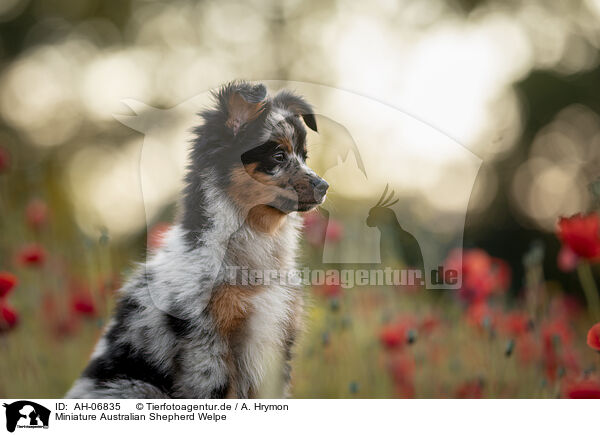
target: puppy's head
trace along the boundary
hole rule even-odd
[[[268,97],[265,85],[236,82],[223,87],[216,93],[217,110],[204,112],[205,126],[211,129],[213,137],[220,145],[211,151],[219,162],[218,166],[225,190],[242,210],[249,212],[257,207],[266,214],[289,213],[295,211],[303,212],[313,209],[324,201],[328,184],[307,166],[306,126],[317,132],[316,122],[311,106],[302,98],[288,91],[281,91],[272,97]]]

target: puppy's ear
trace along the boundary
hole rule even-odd
[[[263,84],[253,84],[245,82],[232,82],[222,87],[219,91],[217,95],[220,105],[226,115],[226,124],[232,131],[234,135],[237,135],[241,128],[258,117],[265,108],[267,101],[267,90]]]
[[[273,105],[289,111],[297,116],[301,116],[308,127],[317,133],[317,125],[312,106],[303,99],[302,97],[298,96],[287,90],[281,90],[273,99]]]

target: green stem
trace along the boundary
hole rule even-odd
[[[600,320],[600,299],[597,287],[589,263],[585,261],[581,261],[577,269],[578,276],[584,291],[587,301],[590,314],[596,321]]]

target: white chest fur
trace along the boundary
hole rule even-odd
[[[294,305],[294,295],[290,290],[280,286],[271,286],[252,298],[253,312],[248,321],[247,328],[247,337],[242,348],[242,354],[238,356],[240,359],[252,386],[257,390],[262,384],[268,367],[279,362],[284,344],[286,332],[289,328],[290,319],[293,315]]]
[[[271,271],[276,271],[276,278],[267,280],[263,288],[250,298],[251,314],[245,326],[245,338],[237,356],[242,370],[252,389],[258,390],[263,382],[268,368],[280,361],[285,343],[296,316],[300,315],[301,306],[299,302],[301,289],[289,280],[288,273],[296,267],[295,256],[297,241],[297,219],[294,215],[275,237],[252,234],[245,239],[251,246],[237,246],[248,252],[253,252],[252,261],[248,262],[250,267],[262,268],[258,271],[264,279]]]

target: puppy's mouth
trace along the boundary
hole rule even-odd
[[[298,211],[301,212],[306,212],[312,210],[325,202],[326,196],[325,194],[319,201],[303,202],[302,201],[298,202]]]

